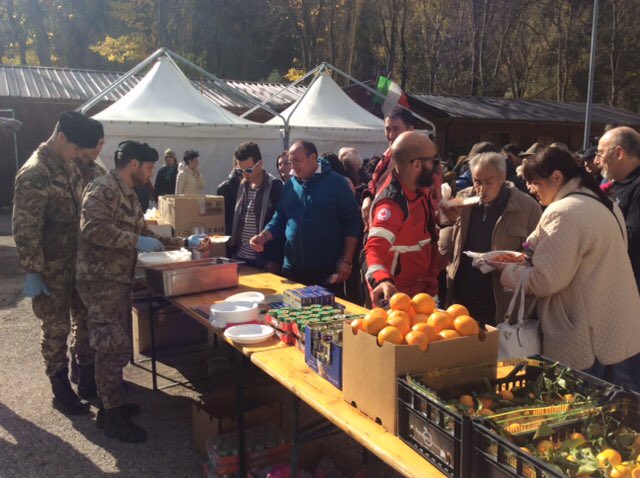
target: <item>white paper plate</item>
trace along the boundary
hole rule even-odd
[[[250,302],[261,303],[265,300],[265,296],[261,293],[256,291],[247,291],[249,292],[244,292],[233,295],[225,299],[225,302]]]
[[[258,303],[254,302],[222,302],[211,305],[210,310],[210,320],[219,326],[223,326],[230,324],[244,323],[257,320],[259,313]]]
[[[268,339],[276,332],[271,326],[256,324],[246,324],[244,325],[239,325],[228,328],[224,333],[226,337],[235,342],[241,344],[252,344],[259,343]]]
[[[524,254],[519,252],[514,251],[502,250],[498,250],[496,251],[492,251],[485,253],[481,256],[484,261],[488,264],[495,267],[494,264],[499,265],[518,264],[523,265],[525,264],[524,260],[517,262],[506,262],[494,260],[499,256],[505,254],[515,257],[523,256],[521,257],[524,258]]]

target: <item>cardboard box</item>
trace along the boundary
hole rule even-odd
[[[145,222],[147,226],[150,231],[158,235],[172,237],[173,235],[173,228],[168,224],[160,225],[159,226],[155,220],[153,224],[148,221]]]
[[[236,431],[236,404],[234,386],[231,390],[219,391],[205,396],[198,402],[192,404],[192,435],[194,447],[205,457],[207,456],[207,439],[216,438],[223,433]],[[244,422],[245,428],[271,423],[280,428],[281,412],[280,402],[269,398],[266,394],[262,394],[253,387],[250,392],[245,390],[245,405]]]
[[[393,433],[397,434],[397,377],[409,373],[419,373],[438,368],[451,368],[474,364],[497,361],[498,333],[494,327],[488,327],[489,331],[481,335],[431,343],[427,352],[421,352],[418,346],[398,345],[384,343],[379,347],[376,337],[361,331],[355,334],[349,323],[345,323],[343,337],[343,399]]]
[[[208,338],[207,329],[174,306],[171,305],[157,311],[155,317],[155,341],[157,350],[167,348],[202,343],[206,343]],[[134,302],[132,309],[132,329],[134,353],[140,354],[149,353],[151,349],[150,333],[146,300]]]
[[[176,236],[187,237],[193,233],[194,227],[204,228],[206,233],[220,235],[225,233],[224,196],[204,195],[204,203],[201,210],[201,195],[165,195],[159,197],[158,218],[158,224],[167,224],[172,226]]]

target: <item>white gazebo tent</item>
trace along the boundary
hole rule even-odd
[[[383,121],[360,106],[345,93],[331,77],[329,71],[325,70],[318,73],[301,98],[281,113],[282,118],[277,116],[268,121],[266,125],[278,125],[284,133],[288,129],[288,144],[304,139],[314,142],[320,152],[327,151],[337,153],[340,148],[345,146],[354,147],[365,157],[382,154],[388,146],[385,138]]]
[[[165,149],[170,148],[176,152],[180,162],[183,151],[196,148],[200,154],[200,169],[206,180],[208,193],[215,192],[217,185],[227,177],[233,164],[233,153],[239,144],[245,141],[253,141],[259,144],[268,169],[275,172],[275,158],[282,149],[282,142],[276,126],[259,124],[236,116],[207,99],[196,89],[168,54],[162,50],[154,55],[158,58],[154,65],[139,83],[119,100],[93,117],[104,125],[106,142],[103,151],[103,160],[108,169],[114,167],[113,155],[120,141],[131,140],[147,142],[158,151],[161,158]],[[107,89],[79,109],[85,112],[105,94]],[[135,74],[135,68],[125,76]]]

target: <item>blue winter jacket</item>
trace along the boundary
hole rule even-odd
[[[284,185],[282,195],[276,211],[266,228],[275,238],[285,237],[284,264],[285,269],[310,271],[335,266],[344,251],[344,239],[349,236],[359,239],[362,229],[358,205],[345,177],[333,171],[327,161],[320,159],[321,172],[314,174],[306,183],[294,177]]]

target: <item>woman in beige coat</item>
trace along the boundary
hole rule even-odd
[[[181,166],[177,176],[175,194],[192,194],[190,195],[204,194],[206,184],[203,176],[199,170],[199,155],[198,151],[193,150],[189,150],[184,153],[183,159],[185,164]]]
[[[627,253],[626,230],[622,213],[601,191],[590,176],[584,173],[569,153],[558,148],[550,147],[528,160],[524,168],[524,177],[541,204],[547,206],[538,225],[527,241],[533,250],[532,267],[509,265],[502,271],[501,282],[506,287],[514,290],[522,278],[526,293],[538,298],[536,309],[543,333],[543,354],[570,366],[619,384],[640,389],[640,299]]]

